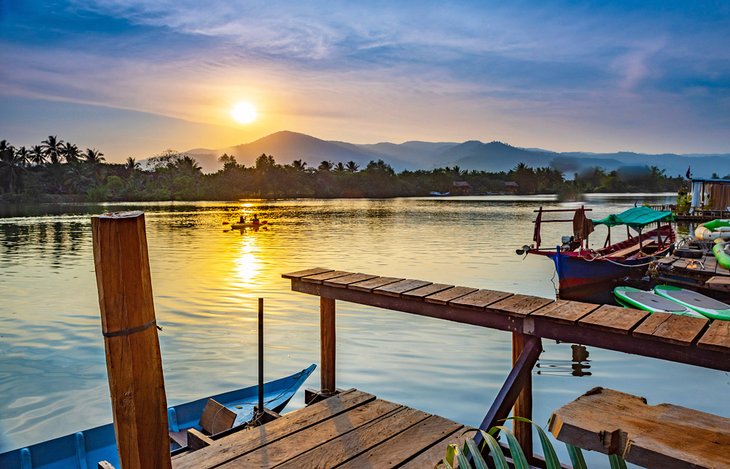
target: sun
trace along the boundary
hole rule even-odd
[[[231,115],[236,122],[242,124],[248,124],[256,120],[257,116],[257,112],[255,107],[251,103],[247,102],[239,102],[233,107],[231,111]]]

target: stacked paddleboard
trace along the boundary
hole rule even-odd
[[[694,291],[678,287],[665,285],[657,285],[651,292],[630,287],[615,287],[614,295],[619,304],[628,307],[636,308],[654,313],[661,312],[694,317],[724,320],[730,320],[730,305],[721,302]]]

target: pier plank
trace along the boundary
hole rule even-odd
[[[425,302],[444,305],[451,301],[455,299],[466,295],[473,292],[478,290],[474,288],[459,286],[457,286],[452,288],[438,292],[432,295],[425,297]]]
[[[622,334],[628,334],[638,324],[650,314],[649,312],[609,305],[603,305],[585,317],[579,320],[578,324],[594,328]]]
[[[315,267],[317,268],[312,268],[293,272],[289,273],[282,274],[282,277],[288,279],[300,279],[307,276],[319,274],[326,272],[332,271],[334,269]]]
[[[328,419],[274,442],[269,442],[264,446],[227,462],[219,467],[228,469],[239,468],[266,467],[274,467],[317,447],[384,416],[403,409],[402,405],[378,399],[357,407],[344,414]]]
[[[397,282],[373,289],[373,293],[386,295],[389,296],[400,297],[402,293],[429,285],[432,283],[430,282],[418,280],[406,279]]]
[[[348,285],[359,282],[372,279],[378,277],[375,275],[360,273],[352,273],[354,274],[347,275],[326,280],[323,283],[324,285],[338,287],[345,287]]]
[[[286,414],[279,418],[262,426],[240,431],[217,441],[210,446],[173,460],[173,469],[202,469],[215,467],[258,448],[266,444],[271,443],[323,421],[342,414],[352,409],[375,400],[375,395],[351,389],[292,413]]]
[[[353,274],[352,272],[342,271],[331,271],[313,275],[307,276],[300,279],[305,282],[314,283],[321,283],[328,280]]]
[[[402,296],[406,298],[415,299],[421,299],[434,294],[454,287],[454,285],[444,284],[438,283],[434,283],[429,285],[406,292],[404,292]]]
[[[311,467],[321,467],[328,468],[335,467],[359,455],[418,423],[428,418],[430,414],[411,408],[402,408],[404,409],[389,414],[368,424],[358,428],[288,461],[277,467],[281,469],[295,469]]]
[[[655,340],[659,340],[682,345],[690,345],[700,334],[708,323],[708,319],[697,318],[667,313],[653,313],[642,322],[631,334],[637,337],[643,337]]]
[[[370,292],[374,289],[388,284],[397,282],[403,280],[402,278],[388,277],[376,277],[369,280],[363,281],[348,285],[348,289],[356,290],[357,291]]]
[[[441,460],[446,456],[447,449],[450,444],[455,444],[461,450],[466,440],[473,437],[474,433],[465,433],[465,429],[462,428],[453,433],[430,447],[411,460],[402,465],[400,469],[412,469],[433,468]]]
[[[381,469],[395,467],[463,428],[463,425],[451,421],[439,416],[433,415],[371,450],[338,467],[356,469],[367,467]]]
[[[501,313],[505,313],[505,312],[520,316],[525,316],[549,304],[554,302],[554,300],[545,298],[518,294],[516,294],[494,304],[490,305],[489,310],[497,310]]]
[[[726,352],[730,352],[730,321],[723,321],[715,320],[699,340],[697,346],[700,348],[716,350]]]
[[[551,417],[550,430],[559,440],[582,448],[621,456],[627,461],[645,467],[677,468],[682,467],[728,467],[727,450],[730,445],[730,419],[669,404],[648,405],[644,398],[608,389],[594,388],[579,398],[555,411]]]
[[[511,296],[511,293],[484,289],[481,289],[474,292],[450,301],[450,305],[460,306],[478,309],[482,309],[491,304]]]
[[[535,317],[545,317],[561,323],[568,323],[572,324],[584,317],[591,312],[598,309],[599,305],[588,303],[558,299],[554,302],[547,305],[531,313],[530,316]]]

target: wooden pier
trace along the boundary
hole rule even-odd
[[[198,451],[176,457],[173,461],[174,468],[295,467],[431,467],[443,457],[448,444],[461,442],[474,434],[461,424],[381,399],[365,392],[353,390],[336,392],[335,345],[335,302],[339,300],[511,332],[513,336],[513,366],[494,402],[485,404],[486,413],[480,428],[489,428],[511,414],[530,418],[532,410],[531,371],[541,351],[541,338],[553,339],[722,370],[730,372],[730,322],[716,321],[600,305],[550,299],[490,290],[321,268],[314,268],[282,275],[291,281],[292,290],[320,297],[321,329],[321,387],[317,403],[286,415],[261,427],[245,430],[226,437]],[[514,432],[536,467],[544,467],[539,457],[532,455],[531,427],[515,424]],[[730,432],[730,420],[719,418],[724,434]],[[721,449],[703,456],[707,460],[723,456]],[[669,459],[688,457],[680,449]],[[651,446],[651,436],[641,441]],[[600,444],[591,449],[601,450]]]
[[[711,252],[695,259],[672,256],[665,257],[653,262],[648,271],[655,282],[674,285],[687,288],[701,292],[722,301],[730,301],[730,271],[720,266]]]
[[[328,467],[431,467],[444,456],[447,445],[471,436],[462,424],[375,397],[364,391],[338,389],[336,378],[336,300],[506,331],[513,335],[512,367],[492,404],[485,401],[486,414],[478,428],[487,430],[510,415],[532,418],[531,372],[542,350],[542,338],[634,354],[730,372],[730,322],[620,308],[417,280],[317,268],[284,274],[294,291],[320,297],[321,381],[319,390],[308,393],[308,406],[264,424],[211,438],[195,430],[188,430],[189,450],[170,459],[167,442],[168,425],[145,238],[144,218],[140,211],[97,217],[93,220],[95,258],[117,444],[123,469],[145,468]],[[690,454],[690,449],[672,447],[672,453],[648,457],[644,451],[635,461],[653,467],[683,467],[681,461],[709,462],[708,467],[727,467],[726,445],[704,446],[700,440],[700,454]],[[711,420],[710,432],[716,430],[730,443],[730,419],[715,416],[696,418],[696,412],[673,413],[686,416],[681,434],[690,439],[708,432],[694,431]],[[570,438],[606,441],[606,426],[583,427],[580,419],[570,421]],[[514,422],[514,433],[532,464],[543,468],[540,458],[532,454],[532,430],[528,423]],[[642,448],[659,448],[661,435],[642,434]],[[607,392],[599,402],[605,407],[617,406],[615,394]],[[589,447],[609,453],[617,451],[618,445],[597,444]],[[632,436],[618,430],[612,431],[625,444]],[[591,420],[599,420],[611,410],[595,414],[587,407]],[[562,414],[564,423],[572,408],[565,406]],[[110,467],[101,461],[99,467]]]

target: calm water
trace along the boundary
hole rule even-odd
[[[266,302],[266,369],[268,379],[289,374],[319,360],[318,298],[292,292],[282,273],[315,266],[503,290],[554,298],[553,265],[546,259],[515,256],[514,249],[531,241],[533,208],[570,206],[544,198],[472,197],[460,198],[372,200],[302,200],[45,207],[24,207],[0,220],[0,452],[110,421],[111,415],[91,246],[90,214],[137,208],[145,211],[157,317],[164,329],[160,335],[169,404],[256,383],[256,299],[263,296]],[[338,385],[363,390],[471,425],[479,424],[509,370],[511,336],[507,333],[338,302]],[[726,373],[590,348],[590,376],[570,376],[570,345],[546,342],[539,372],[534,377],[535,420],[544,425],[551,411],[594,386],[606,386],[647,397],[650,403],[671,402],[730,417],[730,376]],[[596,218],[633,206],[635,201],[668,202],[668,197],[635,196],[594,198],[587,202]],[[270,228],[255,231],[226,231],[221,223],[255,211],[271,222]],[[548,224],[542,238],[546,243],[556,241],[568,227]],[[303,405],[301,391],[289,409]],[[307,385],[316,388],[320,377],[315,373]]]

